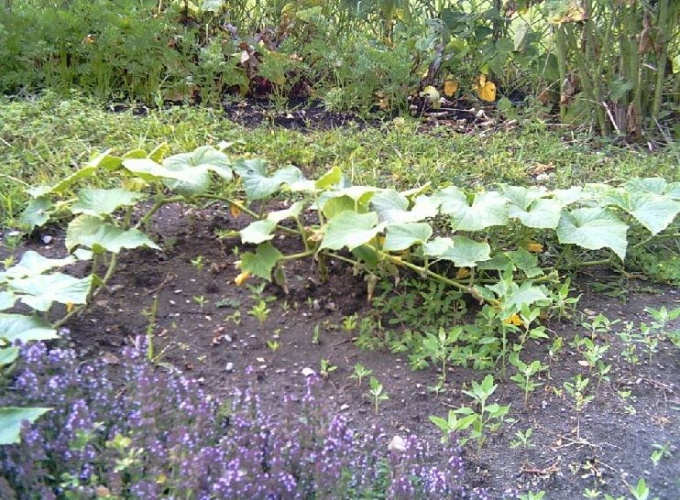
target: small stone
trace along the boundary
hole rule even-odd
[[[225,367],[225,370],[229,373],[233,372],[234,368],[234,363],[232,362],[228,362]]]
[[[308,377],[316,374],[316,373],[313,369],[306,367],[301,370],[301,374],[306,377]]]
[[[392,452],[402,453],[406,452],[406,442],[401,436],[395,435],[390,442],[388,446],[388,450]]]
[[[43,244],[48,245],[55,239],[52,236],[48,235],[43,235],[41,238]]]
[[[350,405],[346,404],[342,404],[344,405],[341,405],[339,409],[341,410],[339,411],[345,411],[349,409],[350,407]]]

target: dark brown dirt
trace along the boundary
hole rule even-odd
[[[388,436],[414,434],[435,444],[442,433],[429,421],[429,415],[445,416],[450,409],[473,405],[464,392],[473,380],[481,381],[486,374],[459,368],[451,369],[445,390],[437,396],[426,389],[435,383],[436,370],[411,371],[406,354],[359,350],[353,342],[356,334],[342,329],[342,318],[351,314],[370,315],[363,278],[339,263],[330,264],[330,281],[321,283],[312,261],[299,262],[286,269],[290,289],[288,294],[269,284],[262,293],[272,311],[262,326],[249,312],[254,304],[252,289],[235,285],[236,240],[217,240],[214,229],[240,229],[249,221],[231,216],[229,210],[216,207],[203,211],[168,205],[157,214],[152,234],[165,252],[135,251],[122,256],[119,272],[88,312],[69,325],[71,342],[84,358],[105,356],[114,362],[120,348],[138,335],[153,331],[157,360],[169,364],[201,381],[214,393],[225,394],[246,382],[246,367],[252,367],[268,411],[278,414],[283,393],[300,393],[304,388],[303,368],[319,373],[322,359],[336,368],[325,377],[324,387],[330,407],[348,416],[358,429],[378,424]],[[585,329],[573,323],[548,323],[551,337],[564,336],[565,350],[551,361],[548,355],[549,341],[529,344],[522,354],[524,361],[537,359],[552,366],[540,389],[530,394],[526,408],[523,393],[512,381],[499,379],[493,402],[511,406],[509,417],[515,419],[490,436],[478,454],[473,444],[466,449],[467,481],[488,488],[495,499],[510,491],[545,490],[549,500],[581,498],[587,487],[629,499],[628,487],[644,477],[654,496],[662,500],[678,500],[680,489],[680,350],[664,339],[652,359],[633,367],[621,359],[622,342],[612,332],[599,336],[598,342],[610,345],[606,360],[613,365],[609,380],[594,391],[594,375],[590,388],[595,397],[580,417],[580,437],[577,433],[577,416],[562,383],[578,373],[588,377],[588,368],[578,364],[582,357],[569,344],[574,335],[586,336]],[[578,309],[620,320],[614,331],[627,321],[649,323],[644,307],[680,307],[680,292],[659,286],[650,292],[636,291],[632,282],[627,304],[592,292],[587,276],[579,281],[583,295]],[[381,403],[377,414],[367,396],[368,380],[359,385],[349,377],[356,362],[365,365],[383,385],[390,399]],[[48,255],[64,247],[60,230],[49,231],[56,238],[47,246],[40,243],[40,235],[29,245]],[[669,444],[673,456],[654,466],[650,458],[654,444]],[[533,428],[531,447],[510,448],[515,432]],[[275,242],[280,249],[295,250],[295,243],[280,239]],[[632,392],[628,402],[619,397],[622,391]],[[191,264],[200,256],[202,267]]]

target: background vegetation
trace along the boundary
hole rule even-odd
[[[161,106],[164,102],[200,102],[214,104],[244,96],[267,97],[284,104],[291,98],[309,98],[323,102],[330,109],[404,111],[423,89],[436,91],[454,101],[476,99],[502,102],[501,107],[525,105],[558,109],[562,122],[589,125],[604,133],[616,132],[636,139],[651,129],[669,135],[667,127],[677,115],[680,102],[680,34],[679,26],[680,4],[677,0],[642,1],[592,0],[511,1],[491,0],[450,1],[444,0],[247,0],[167,0],[75,1],[6,0],[0,14],[0,90],[5,93],[31,93],[49,86],[66,91],[76,86],[97,97],[136,100]]]

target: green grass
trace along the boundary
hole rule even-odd
[[[596,146],[588,136],[565,137],[541,122],[528,120],[515,130],[461,135],[446,128],[422,131],[417,120],[407,120],[402,126],[389,121],[378,127],[360,129],[356,127],[303,133],[265,126],[254,129],[246,129],[227,120],[220,110],[192,107],[153,111],[143,117],[134,116],[132,112],[108,113],[104,104],[75,94],[66,99],[49,92],[33,100],[0,100],[0,225],[12,227],[26,200],[21,181],[30,185],[51,183],[71,172],[94,154],[110,148],[117,154],[136,148],[150,149],[167,141],[173,153],[189,151],[199,146],[223,141],[242,141],[234,146],[232,154],[260,156],[277,166],[293,163],[312,177],[338,165],[354,183],[408,188],[427,183],[478,186],[502,182],[525,184],[534,182],[532,172],[541,165],[553,165],[550,187],[563,187],[591,182],[619,182],[634,176],[662,176],[669,180],[680,180],[680,152],[676,146],[654,154],[639,150],[618,148],[600,139]]]

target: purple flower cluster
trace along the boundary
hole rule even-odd
[[[410,436],[401,450],[387,450],[388,437],[376,430],[364,434],[352,431],[342,417],[330,415],[317,395],[321,382],[309,377],[306,395],[299,399],[285,398],[278,417],[265,413],[252,386],[234,392],[233,398],[223,402],[206,394],[195,381],[150,364],[144,356],[144,345],[124,350],[121,365],[80,364],[72,350],[48,349],[44,344],[23,345],[17,374],[0,399],[0,405],[38,405],[54,408],[31,426],[25,425],[21,444],[0,448],[0,490],[3,498],[137,498],[254,499],[259,500],[361,498],[419,499],[487,498],[484,493],[464,487],[460,450],[451,448],[448,463],[432,463],[428,449]]]

